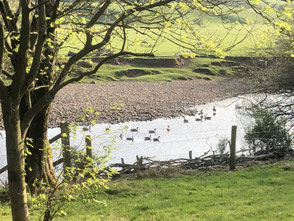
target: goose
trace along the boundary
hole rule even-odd
[[[204,119],[207,120],[211,120],[211,117],[210,116],[206,116],[205,114]]]
[[[196,121],[201,121],[202,123],[203,115],[202,118],[195,118]]]
[[[135,128],[130,129],[131,132],[138,132],[138,129],[139,127]]]
[[[149,137],[145,137],[144,140],[147,141],[151,141],[151,134]]]
[[[82,131],[90,131],[90,127],[85,126],[85,127],[82,128]]]
[[[154,130],[149,130],[149,134],[156,134],[156,128],[152,129]]]
[[[122,141],[123,138],[123,134],[122,132],[119,136]]]
[[[160,136],[156,137],[158,138],[153,138],[154,143],[155,142],[159,142]]]
[[[131,137],[127,137],[126,140],[134,142],[134,137],[133,136]]]
[[[110,126],[109,126],[105,128],[106,133],[107,132],[110,131]]]
[[[184,118],[184,123],[188,123],[189,122],[188,119]]]
[[[167,132],[170,132],[170,126],[168,124],[167,128]]]
[[[213,112],[216,112],[216,108],[217,107],[213,106]]]

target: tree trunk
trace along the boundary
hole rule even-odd
[[[54,174],[54,171],[52,157],[52,152],[49,144],[47,130],[48,117],[50,108],[50,106],[48,106],[35,116],[35,117],[28,131],[27,135],[28,141],[31,144],[26,146],[31,154],[27,155],[25,160],[26,164],[26,182],[32,194],[37,194],[39,189],[39,185],[41,180],[45,182],[46,186],[52,186],[57,184],[57,180]]]
[[[4,123],[6,134],[6,147],[7,155],[8,171],[8,175],[9,193],[11,201],[12,216],[14,221],[26,221],[30,220],[27,202],[25,178],[24,148],[24,144],[21,133],[21,129],[19,111],[19,106],[14,104],[13,99],[6,98],[4,102],[2,99],[2,110]]]

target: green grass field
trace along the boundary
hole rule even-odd
[[[126,29],[126,35],[128,39],[126,46],[126,50],[136,52],[151,52],[158,56],[174,56],[176,52],[180,52],[186,49],[167,40],[165,37],[169,37],[173,33],[179,33],[179,41],[181,40],[186,41],[187,44],[195,45],[198,38],[201,36],[208,41],[213,41],[216,48],[227,49],[238,42],[241,41],[238,45],[231,50],[226,52],[226,55],[232,55],[243,56],[248,54],[255,50],[257,44],[262,40],[259,36],[268,31],[273,31],[272,26],[264,24],[264,20],[249,8],[241,10],[238,14],[229,14],[221,17],[219,16],[212,16],[197,12],[190,12],[186,17],[195,33],[181,31],[181,24],[176,24],[170,33],[161,33],[162,37],[158,39],[157,36],[149,31],[146,35],[141,34],[131,29]],[[80,34],[74,33],[65,43],[61,51],[61,56],[65,56],[69,50],[76,51],[83,46],[85,35],[81,33]],[[110,46],[112,50],[119,49],[122,44],[122,39],[113,35]],[[95,29],[99,30],[103,29],[103,26],[96,25]],[[62,28],[59,31],[61,37],[66,29]],[[98,42],[101,40],[101,36],[93,38]],[[140,40],[146,41],[146,44],[141,44],[137,42]],[[195,53],[202,52],[201,49],[196,49]],[[200,24],[194,21],[200,19]],[[207,51],[204,53],[213,53]],[[239,25],[235,23],[239,21]],[[118,34],[120,31],[118,28]]]
[[[110,183],[110,189],[95,194],[95,199],[104,202],[100,204],[85,202],[81,199],[68,203],[63,209],[67,215],[61,217],[57,217],[56,220],[72,220],[70,221],[82,220],[86,221],[107,220],[195,220],[294,220],[293,208],[294,206],[294,161],[289,161],[255,167],[251,167],[233,172],[224,171],[203,173],[197,172],[190,172],[189,175],[184,175],[178,171],[169,173],[170,177],[147,177],[139,179],[133,177],[121,178]],[[2,204],[0,208],[1,221],[10,220],[10,212],[7,204]],[[33,216],[32,220],[37,220],[37,215],[38,211],[32,211]]]
[[[222,59],[212,58],[202,58],[198,57],[190,60],[188,65],[183,67],[175,68],[154,67],[144,66],[137,64],[114,65],[110,64],[106,64],[101,67],[97,73],[89,77],[83,79],[81,82],[88,83],[93,81],[97,82],[118,81],[142,81],[149,82],[162,81],[185,80],[189,80],[198,78],[202,78],[211,79],[217,77],[228,77],[233,74],[238,72],[236,70],[237,66],[228,67],[224,66],[220,66],[212,65],[212,62],[218,62],[223,61]],[[125,72],[133,69],[137,70],[139,69],[146,72],[146,74],[139,76],[129,77],[124,75],[118,76],[119,72]],[[75,73],[86,70],[79,66],[76,66],[71,72],[70,77],[75,76]],[[211,74],[207,74],[195,71],[197,68],[209,70]]]
[[[228,14],[222,18],[218,16],[210,16],[197,12],[191,12],[186,16],[195,32],[198,37],[194,37],[192,33],[185,33],[181,31],[181,25],[177,24],[171,32],[179,33],[180,38],[184,38],[179,40],[184,40],[188,44],[195,45],[199,36],[203,36],[203,46],[209,42],[212,46],[211,51],[200,48],[193,51],[198,55],[214,55],[218,54],[213,50],[221,49],[226,52],[222,55],[239,56],[247,56],[256,54],[258,46],[263,40],[262,36],[273,31],[272,26],[264,24],[264,20],[256,15],[251,9],[245,9],[237,14]],[[184,80],[194,79],[199,77],[212,78],[220,73],[225,73],[226,76],[234,73],[231,68],[226,67],[222,68],[210,65],[212,59],[198,58],[193,60],[191,67],[177,68],[155,68],[161,73],[134,77],[124,77],[117,78],[115,73],[118,72],[136,68],[151,72],[156,69],[148,67],[142,67],[134,65],[103,65],[101,69],[90,78],[83,79],[82,82],[101,81],[124,81],[128,80],[137,81],[161,81]],[[126,34],[128,39],[125,50],[140,53],[154,53],[156,57],[175,57],[175,54],[187,51],[187,49],[181,46],[175,44],[163,37],[158,39],[154,33],[150,33],[147,35],[143,35],[131,29],[127,29]],[[78,34],[74,33],[65,43],[60,52],[60,58],[66,61],[69,57],[67,55],[68,51],[77,52],[78,48],[82,48],[85,37],[83,33]],[[112,38],[111,43],[107,48],[115,51],[121,47],[122,41],[120,38],[114,35]],[[194,68],[201,67],[202,64],[209,65],[207,68],[213,72],[212,76],[203,75],[203,73],[192,72]],[[200,25],[194,21],[201,17]],[[100,36],[94,38],[97,42],[102,39]],[[98,25],[94,27],[98,30],[104,28]],[[72,73],[79,72],[79,66],[78,69],[73,69]],[[98,56],[94,53],[88,57],[90,58]],[[60,30],[60,37],[63,33],[63,30]],[[169,36],[168,32],[162,36]],[[144,40],[144,44],[140,43]]]

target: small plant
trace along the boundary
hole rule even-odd
[[[250,148],[252,148],[254,152],[259,151],[266,151],[270,152],[277,151],[282,152],[290,149],[292,142],[292,136],[286,126],[286,119],[281,117],[276,117],[273,111],[265,109],[258,107],[253,107],[251,115],[255,121],[253,127],[248,130],[245,135],[245,139],[247,142]]]
[[[224,138],[220,139],[217,145],[217,152],[221,155],[225,154],[226,149],[229,143],[229,140],[227,138]]]
[[[4,182],[0,180],[0,203],[10,202],[9,201],[8,186],[8,182],[6,181]]]

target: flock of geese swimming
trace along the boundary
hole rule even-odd
[[[213,117],[206,115],[208,114],[204,114],[203,110],[197,111],[196,109],[196,116],[195,121],[198,121],[203,122],[204,119],[204,121],[209,120],[213,119],[211,118]],[[216,109],[214,105],[213,107],[213,116],[217,115],[216,114]],[[188,118],[187,120],[184,116],[184,123],[189,123]]]
[[[149,130],[148,132],[149,136],[144,137],[144,141],[147,141],[160,142],[160,136],[154,137],[152,139],[152,135],[156,135],[156,128],[152,129],[154,130]],[[131,128],[130,131],[131,132],[137,132],[139,131],[139,127],[135,128]],[[130,136],[132,137],[126,137],[126,140],[134,142],[134,136]],[[123,134],[121,133],[119,137],[120,137],[121,140],[123,140]],[[170,130],[170,126],[167,126],[167,132],[171,131]]]
[[[200,122],[213,119],[211,118],[213,117],[206,115],[208,114],[204,114],[203,110],[200,110],[199,113],[196,109],[196,116],[195,121],[200,121]],[[144,141],[147,141],[160,142],[160,136],[154,137],[152,139],[152,135],[156,135],[156,128],[153,129],[148,131],[149,136],[144,137]],[[138,133],[139,131],[139,127],[135,127],[137,128],[132,128],[131,127],[130,132],[134,133]],[[124,138],[128,141],[130,141],[134,142],[134,136],[130,136],[132,137],[128,137]],[[216,109],[214,105],[213,107],[213,116],[217,115],[216,114]],[[188,118],[187,120],[184,116],[183,122],[184,120],[184,123],[189,123]],[[124,137],[122,132],[119,136],[122,141]],[[168,133],[171,129],[169,125],[168,125],[166,129]],[[110,131],[110,127],[109,127],[105,129],[107,130],[105,131]]]

